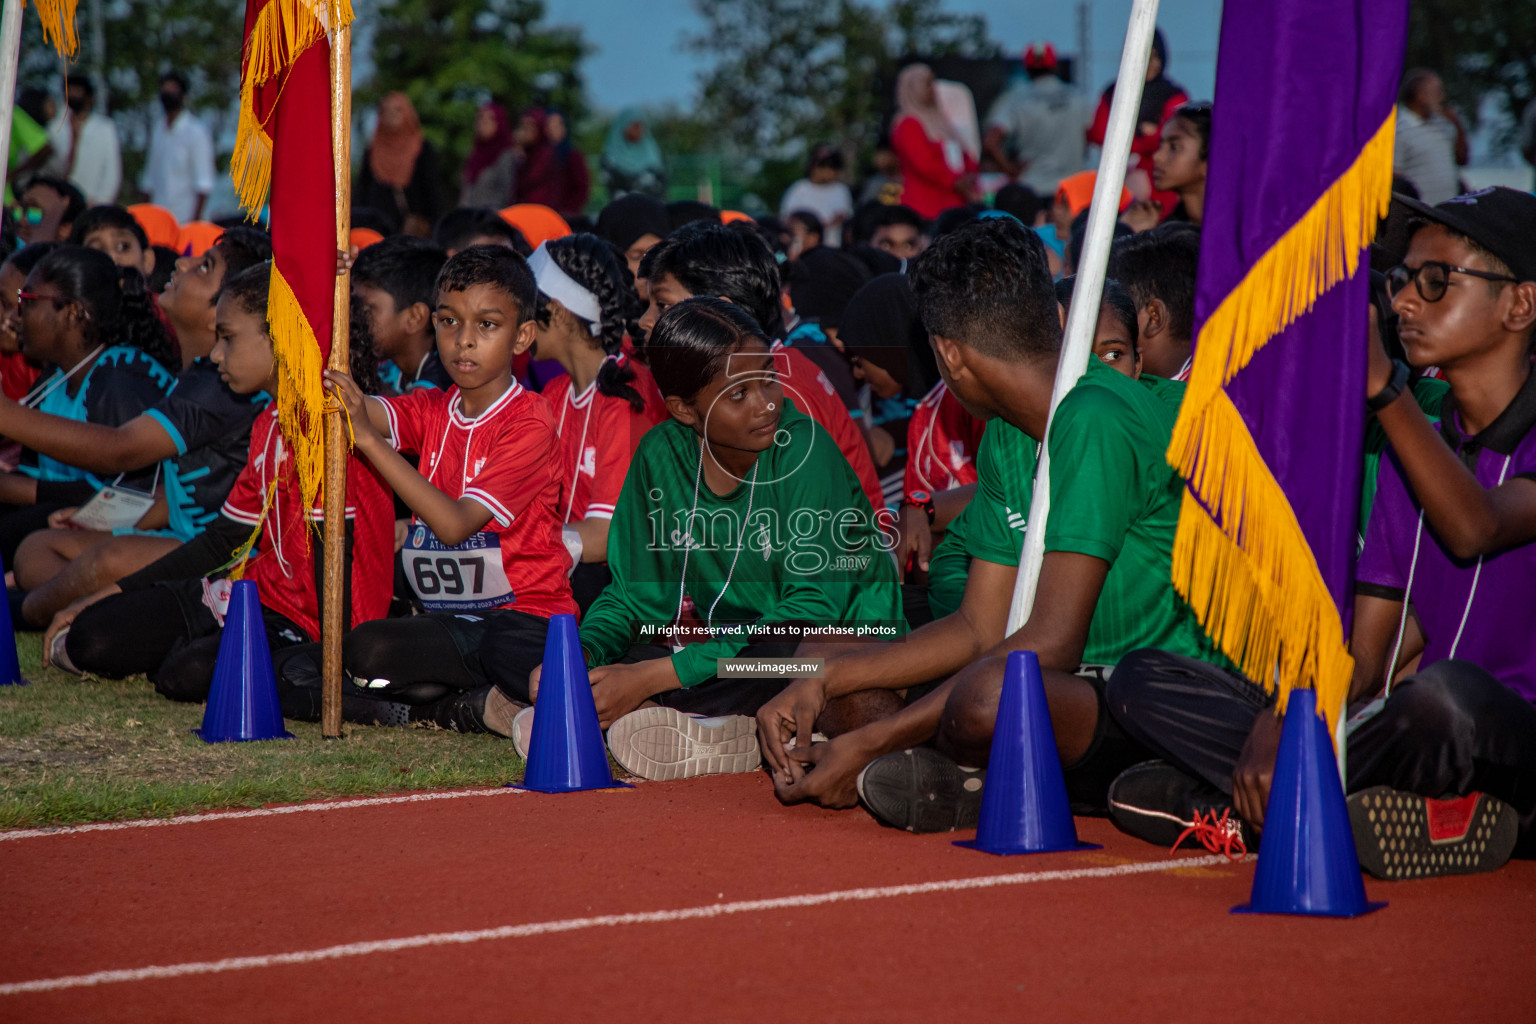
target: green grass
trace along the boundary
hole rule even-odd
[[[16,635],[26,687],[0,687],[0,828],[34,827],[173,815],[217,808],[252,807],[318,798],[501,784],[522,779],[523,765],[510,742],[494,737],[461,735],[433,728],[372,728],[347,725],[343,740],[322,741],[318,724],[288,722],[294,741],[206,744],[189,731],[200,725],[204,706],[173,703],[157,695],[143,676],[121,681],[82,679],[40,666],[40,634]]]

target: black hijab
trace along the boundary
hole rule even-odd
[[[1186,92],[1182,86],[1166,77],[1168,61],[1165,37],[1159,28],[1154,30],[1152,53],[1159,57],[1161,64],[1158,76],[1143,85],[1137,123],[1161,125],[1163,113],[1168,103],[1176,96]],[[1116,83],[1111,83],[1104,91],[1103,95],[1106,102],[1112,102]]]

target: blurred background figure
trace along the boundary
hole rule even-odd
[[[402,233],[427,238],[444,205],[440,193],[440,167],[436,150],[424,137],[420,121],[411,100],[402,92],[390,92],[380,101],[377,126],[366,152],[353,195],[353,205],[374,208],[394,214]]]
[[[508,115],[503,105],[488,101],[480,107],[476,115],[473,144],[463,168],[459,206],[501,208],[512,203],[517,159]]]
[[[892,147],[898,159],[903,183],[902,203],[929,220],[947,209],[964,205],[976,196],[975,178],[979,163],[966,152],[961,134],[944,116],[937,99],[934,73],[926,64],[911,64],[899,73],[896,88],[896,112],[891,135]]]
[[[88,76],[68,76],[65,80],[66,107],[49,127],[49,138],[52,151],[47,173],[69,180],[80,189],[90,206],[115,204],[121,188],[122,166],[119,135],[113,120],[95,110],[96,90]]]
[[[842,225],[854,213],[851,189],[840,179],[845,166],[843,154],[835,146],[823,144],[813,147],[808,161],[807,176],[793,183],[786,191],[780,203],[780,219],[787,221],[793,213],[804,211],[814,214],[821,227],[821,244],[834,248],[842,246]]]
[[[207,200],[215,185],[215,170],[212,138],[206,126],[185,108],[188,91],[187,78],[174,71],[161,75],[159,83],[159,98],[165,117],[155,118],[147,161],[139,184],[149,203],[165,207],[182,223],[201,219]]]
[[[1138,198],[1154,198],[1167,213],[1177,203],[1177,197],[1167,192],[1153,192],[1151,182],[1154,155],[1160,143],[1162,126],[1177,108],[1190,100],[1183,87],[1166,76],[1167,58],[1167,43],[1160,28],[1155,31],[1137,118],[1137,130],[1132,142],[1132,172],[1127,174],[1127,184]],[[1088,142],[1103,146],[1115,84],[1111,83],[1104,91],[1088,132]]]
[[[1439,74],[1419,67],[1406,73],[1400,90],[1394,156],[1394,174],[1411,182],[1425,204],[1435,205],[1464,192],[1459,180],[1459,168],[1469,161],[1469,148],[1466,133],[1459,116],[1447,102],[1445,88]]]
[[[569,133],[569,125],[562,111],[556,108],[546,110],[545,134],[552,151],[551,188],[550,200],[545,203],[568,219],[580,215],[590,197],[591,183],[585,155],[575,147]]]
[[[651,133],[644,113],[639,108],[627,108],[620,113],[609,128],[601,159],[602,176],[611,196],[615,198],[626,193],[639,192],[662,200],[666,200],[666,169],[661,149]]]
[[[1060,180],[1085,168],[1086,132],[1092,122],[1092,116],[1080,93],[1061,79],[1055,48],[1049,43],[1031,45],[1022,54],[1027,81],[1016,81],[994,103],[988,115],[984,149],[1011,178],[1042,196],[1052,194]]]
[[[1207,101],[1186,104],[1178,108],[1164,126],[1159,147],[1154,155],[1153,184],[1157,190],[1171,192],[1178,196],[1178,202],[1164,219],[1168,221],[1184,221],[1197,225],[1202,224],[1212,117],[1212,104]]]

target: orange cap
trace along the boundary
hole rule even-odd
[[[349,244],[361,251],[369,246],[382,241],[384,236],[376,230],[358,227],[350,229]]]
[[[573,233],[565,220],[552,209],[541,204],[525,204],[514,204],[500,211],[500,216],[522,233],[531,247],[536,248],[545,241],[567,236]]]
[[[196,257],[200,257],[219,240],[223,233],[223,228],[210,222],[202,221],[194,221],[181,228],[175,246],[179,253]]]
[[[1074,218],[1091,204],[1096,181],[1096,171],[1088,170],[1070,176],[1062,180],[1057,189],[1056,199],[1067,204]],[[1130,205],[1133,197],[1129,190],[1122,185],[1118,210],[1123,211]]]
[[[161,206],[146,203],[129,206],[127,209],[144,230],[152,246],[163,246],[179,250],[178,245],[180,226],[175,216],[167,209]]]
[[[720,210],[720,216],[722,224],[728,224],[739,221],[755,222],[753,218],[743,212],[734,210]]]

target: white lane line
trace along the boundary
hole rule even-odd
[[[96,823],[79,826],[6,831],[0,832],[0,842],[87,833],[163,827],[231,820],[276,816],[472,797],[498,796],[526,792],[515,788],[489,788],[481,789],[418,793],[398,796],[365,798],[223,812],[209,812],[175,817]]]
[[[566,919],[465,931],[432,933],[400,938],[352,943],[310,950],[96,972],[87,974],[0,984],[0,996],[86,987],[104,984],[203,975],[362,956],[442,945],[459,945],[607,927],[670,922],[928,894],[1047,882],[1134,875],[1233,863],[1222,855],[1087,868],[1026,872],[837,891],[765,899],[717,903],[675,909]]]

